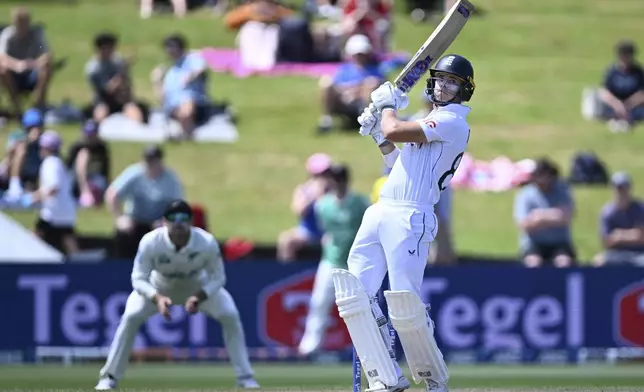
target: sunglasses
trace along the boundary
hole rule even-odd
[[[173,223],[189,223],[192,221],[192,217],[190,214],[186,213],[172,213],[165,216],[166,221]]]

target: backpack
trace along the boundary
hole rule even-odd
[[[601,184],[606,185],[609,181],[607,169],[601,160],[592,152],[582,152],[575,155],[572,161],[571,171],[568,182],[572,184]]]

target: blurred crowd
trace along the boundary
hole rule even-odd
[[[71,255],[79,249],[75,239],[76,207],[107,207],[114,217],[118,255],[132,258],[142,234],[159,224],[163,209],[170,200],[184,196],[181,181],[165,163],[162,146],[149,146],[143,151],[141,162],[132,165],[115,177],[110,171],[112,152],[98,132],[105,119],[117,113],[136,123],[147,123],[154,105],[166,117],[177,121],[182,131],[180,139],[190,138],[195,128],[209,119],[215,105],[208,93],[208,65],[198,51],[191,51],[187,39],[179,33],[168,36],[161,43],[168,62],[152,70],[151,81],[158,96],[154,104],[138,98],[130,72],[137,59],[119,52],[119,37],[113,32],[98,32],[92,41],[94,54],[88,53],[85,75],[93,100],[83,108],[51,105],[47,94],[54,74],[66,65],[66,59],[53,58],[44,27],[33,22],[28,9],[21,7],[13,11],[10,24],[0,29],[0,102],[7,117],[18,119],[22,127],[8,135],[6,152],[0,164],[1,207],[41,209],[35,230],[44,240]],[[145,19],[165,10],[184,18],[192,8],[210,6],[215,13],[224,14],[223,23],[234,31],[261,26],[278,26],[276,53],[278,61],[318,62],[325,61],[341,62],[335,74],[319,79],[320,114],[317,131],[326,134],[338,126],[356,131],[358,117],[370,100],[370,93],[385,80],[388,72],[387,54],[392,50],[393,2],[389,0],[308,0],[301,11],[273,0],[226,1],[140,0],[140,16]],[[570,228],[574,215],[574,200],[556,165],[546,159],[537,161],[531,182],[521,188],[516,197],[514,215],[519,233],[519,249],[525,266],[571,266],[577,261]],[[329,155],[315,154],[305,165],[311,178],[295,189],[291,209],[301,222],[297,227],[284,231],[278,238],[278,258],[285,262],[294,260],[302,247],[323,245],[327,240],[316,203],[332,193],[341,201],[350,191],[350,168],[333,163]],[[616,60],[607,70],[602,86],[595,91],[592,117],[606,122],[613,132],[630,131],[637,122],[644,119],[644,73],[636,59],[637,49],[633,42],[623,41],[616,46]],[[632,195],[632,181],[626,173],[615,173],[610,181],[616,193],[600,214],[599,235],[605,250],[595,258],[596,266],[621,262],[640,263],[644,260],[644,205]],[[448,264],[455,262],[451,226],[451,189],[446,189],[436,210],[440,228],[428,262]],[[78,121],[81,131],[78,139],[64,155],[60,135],[46,128],[52,123]],[[409,1],[408,12],[449,9],[455,1]],[[362,199],[375,202],[386,173],[376,181],[372,198],[358,197],[352,206],[358,211],[363,208]],[[431,103],[424,99],[421,111],[411,117],[424,118],[431,109]],[[353,220],[338,224],[348,231],[358,230]],[[323,209],[344,208],[341,202]]]

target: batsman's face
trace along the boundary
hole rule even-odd
[[[434,84],[434,88],[433,92],[436,99],[443,102],[448,102],[455,98],[459,92],[461,87],[461,83],[460,79],[454,76],[447,74],[441,73],[437,73],[435,79]]]

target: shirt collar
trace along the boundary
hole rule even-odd
[[[176,251],[176,246],[172,242],[169,236],[168,228],[165,225],[163,228],[163,237],[162,235],[164,245],[170,250]],[[188,242],[179,252],[179,253],[183,253],[186,249],[188,249],[192,248],[192,244],[194,240],[195,235],[194,234],[194,228],[191,228],[190,237]]]
[[[459,104],[453,103],[444,106],[440,106],[433,110],[440,111],[445,111],[454,113],[461,117],[466,117],[469,113],[471,109],[470,107]]]

